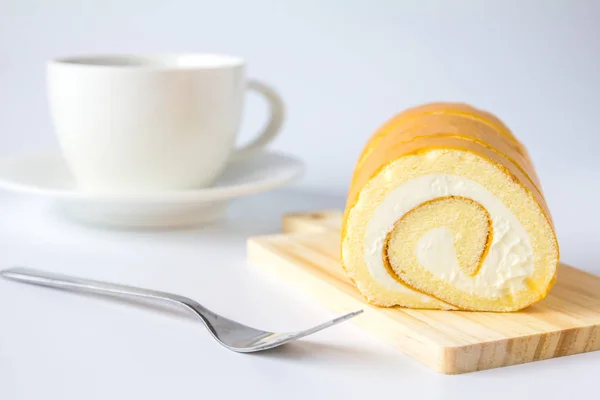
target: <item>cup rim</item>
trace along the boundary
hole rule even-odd
[[[199,70],[220,69],[240,67],[244,66],[245,62],[243,58],[229,54],[215,53],[205,53],[199,52],[197,53],[96,53],[59,57],[48,61],[48,65],[54,65],[67,66],[81,68],[88,68],[122,70]]]

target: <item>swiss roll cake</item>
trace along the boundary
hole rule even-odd
[[[368,141],[357,163],[350,187],[343,222],[341,256],[344,270],[368,302],[381,306],[401,306],[415,308],[490,311],[517,311],[545,298],[555,280],[559,256],[559,249],[551,216],[544,198],[539,180],[527,151],[506,125],[493,115],[464,104],[436,103],[413,108],[399,114],[383,125]]]

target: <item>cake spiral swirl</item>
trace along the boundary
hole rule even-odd
[[[348,275],[371,303],[383,306],[401,305],[406,307],[497,311],[515,311],[544,298],[554,282],[559,252],[552,222],[538,179],[527,151],[502,122],[492,115],[463,104],[435,103],[405,111],[386,123],[368,142],[357,164],[349,193],[342,235],[342,262]]]

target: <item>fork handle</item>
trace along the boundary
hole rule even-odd
[[[122,297],[139,298],[157,300],[186,306],[186,308],[199,308],[201,312],[212,313],[194,301],[186,297],[169,293],[129,286],[111,283],[86,279],[22,267],[16,267],[9,269],[0,271],[0,276],[6,279],[35,285],[49,287],[81,293],[89,293],[98,294],[115,297]]]

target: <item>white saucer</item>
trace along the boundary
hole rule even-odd
[[[291,182],[302,174],[304,166],[300,160],[287,155],[269,152],[262,152],[255,156],[230,164],[215,184],[209,188],[149,193],[100,193],[85,191],[78,189],[61,155],[57,153],[39,153],[10,158],[0,162],[0,187],[10,191],[34,195],[54,200],[62,211],[79,220],[89,223],[131,228],[149,228],[187,226],[212,221],[223,217],[228,201],[235,198],[268,190]]]

